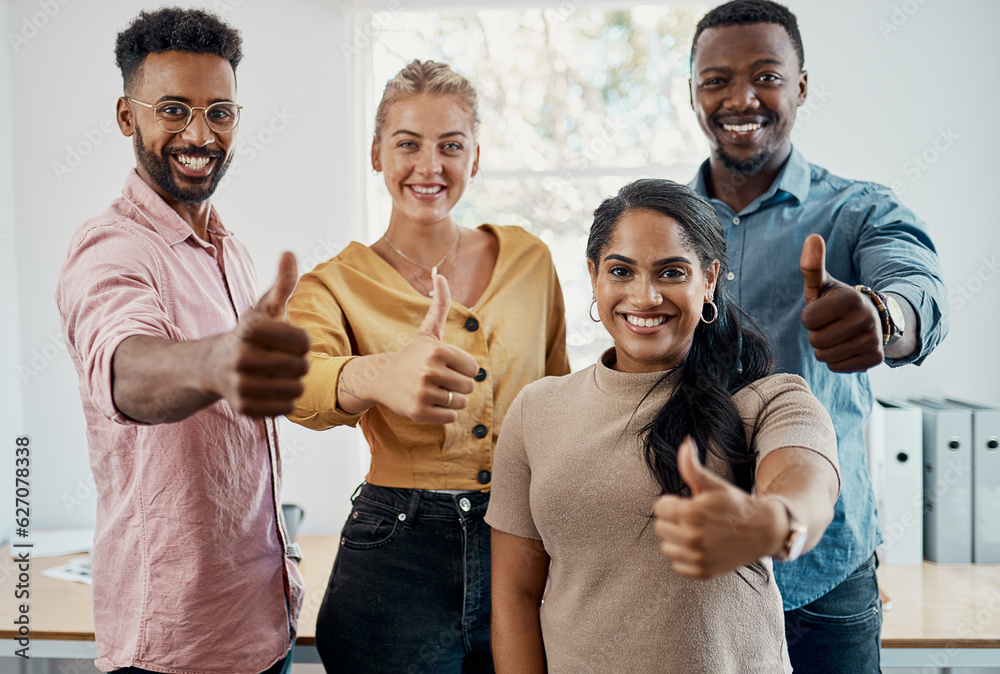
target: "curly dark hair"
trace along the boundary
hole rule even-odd
[[[142,11],[117,37],[115,49],[116,63],[122,73],[126,92],[137,85],[145,58],[151,53],[174,51],[215,54],[228,60],[235,71],[242,57],[242,39],[238,31],[224,22],[214,14],[196,9],[163,8],[153,11]]]
[[[697,42],[700,35],[709,28],[758,23],[771,23],[781,25],[789,35],[799,60],[800,70],[804,68],[804,48],[795,15],[785,6],[769,0],[732,0],[711,10],[701,19],[697,25],[691,48],[690,62],[693,69]]]

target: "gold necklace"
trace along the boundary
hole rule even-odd
[[[404,253],[392,244],[385,234],[382,238],[390,248],[398,255],[411,263],[429,271],[438,267],[446,260],[455,249],[459,243],[461,231],[457,228],[456,238],[445,254],[436,264],[428,266],[411,258]]]
[[[451,277],[457,267],[460,251],[460,243],[459,241],[457,248],[454,262],[453,262],[452,266],[447,275],[445,275],[445,279],[450,282]],[[415,272],[411,272],[414,279],[428,296],[429,297],[434,298],[434,293],[433,289],[428,290],[425,284],[420,280]],[[437,272],[437,268],[433,267],[431,270],[431,278],[433,284],[433,277]]]
[[[383,239],[390,248],[402,258],[418,266],[431,272],[431,279],[433,284],[433,276],[437,273],[438,267],[441,264],[450,256],[453,251],[457,252],[451,268],[445,278],[449,281],[457,266],[460,249],[460,236],[461,232],[459,229],[455,241],[444,256],[439,260],[437,264],[429,267],[410,258],[399,250],[383,235]],[[433,289],[428,289],[426,285],[421,281],[416,272],[411,270],[411,275],[415,282],[419,284],[424,293],[429,297],[434,298],[434,293]]]

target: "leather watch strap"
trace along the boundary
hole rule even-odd
[[[893,328],[888,309],[882,295],[868,286],[862,285],[858,285],[854,287],[857,291],[868,295],[875,305],[882,324],[882,341],[884,347],[887,344],[893,332]]]

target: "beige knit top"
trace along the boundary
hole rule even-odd
[[[623,374],[604,364],[615,355],[611,348],[596,365],[564,377],[548,377],[527,386],[515,400],[506,416],[495,452],[491,502],[485,519],[492,527],[517,536],[542,540],[551,560],[549,589],[541,609],[541,624],[549,673],[783,673],[791,671],[785,642],[782,604],[769,559],[763,560],[767,578],[747,568],[705,581],[676,575],[663,555],[648,516],[660,491],[645,462],[637,433],[674,390],[669,382],[635,408],[661,374]],[[743,418],[752,422],[766,403],[767,409],[755,439],[756,460],[781,447],[804,447],[822,454],[838,470],[835,433],[829,416],[800,376],[772,375],[737,393],[734,399]],[[729,474],[712,455],[707,456],[707,465],[719,474]]]

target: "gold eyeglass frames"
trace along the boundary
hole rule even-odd
[[[209,129],[217,133],[228,133],[233,131],[239,123],[241,106],[231,102],[223,101],[215,103],[206,107],[192,107],[180,101],[163,101],[156,104],[146,103],[124,95],[125,100],[150,108],[153,112],[155,121],[161,129],[169,133],[179,133],[185,130],[193,120],[195,111],[202,110]]]

